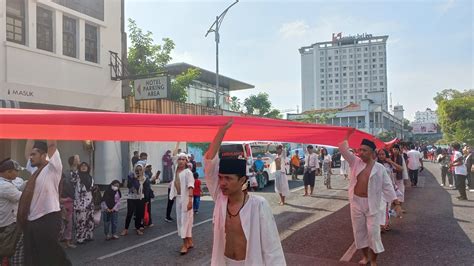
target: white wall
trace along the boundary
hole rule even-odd
[[[0,98],[19,101],[92,109],[116,111],[124,111],[124,105],[121,96],[121,82],[110,80],[109,49],[121,55],[121,31],[120,27],[121,15],[121,1],[105,0],[104,21],[101,21],[54,3],[49,0],[27,0],[27,21],[27,41],[26,46],[6,41],[5,30],[5,0],[0,0]],[[36,49],[36,10],[37,4],[53,11],[54,52],[50,52]],[[78,59],[62,55],[62,20],[63,14],[77,19],[76,27],[79,35],[76,44],[78,48]],[[98,63],[85,61],[85,39],[84,26],[86,22],[99,27],[99,34]],[[14,90],[19,91],[24,91],[27,96],[13,93]]]

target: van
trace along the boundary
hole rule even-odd
[[[264,163],[264,171],[263,175],[265,180],[265,185],[274,180],[275,180],[275,176],[276,168],[275,163],[272,158],[265,155],[267,148],[269,153],[276,154],[276,147],[282,143],[274,142],[255,141],[251,142],[223,142],[220,149],[219,153],[220,159],[231,158],[233,159],[238,158],[242,158],[247,160],[247,174],[250,174],[250,169],[255,161],[260,154]],[[288,175],[289,173],[289,160],[287,155],[287,160],[285,163],[285,170]]]

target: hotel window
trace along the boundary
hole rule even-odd
[[[335,83],[338,83],[338,79],[335,79]]]
[[[380,67],[383,68],[385,66],[382,64],[380,64]]]
[[[337,61],[336,60],[335,65],[339,65],[339,62]]]
[[[326,65],[324,63],[320,63],[320,66],[323,67]]]
[[[97,63],[98,61],[98,28],[94,26],[87,24],[85,24],[85,60],[88,61]]]
[[[324,61],[324,57],[320,57],[320,61]]]
[[[374,58],[373,57],[372,62],[376,62],[376,58]]]
[[[364,75],[368,75],[368,71],[364,71]]]
[[[360,58],[359,60],[358,58],[357,63],[360,64],[361,62]]]
[[[379,56],[383,56],[384,53],[383,52],[379,52]]]
[[[339,73],[335,73],[335,77],[339,77]]]
[[[332,74],[328,74],[328,78],[331,78],[332,76]]]
[[[383,86],[384,84],[384,82],[380,82],[380,86]]]
[[[362,78],[360,77],[356,80],[361,81],[362,81]]]
[[[320,69],[320,72],[323,73],[324,71],[324,69]]]
[[[335,100],[339,100],[339,97],[337,96],[336,95]]]
[[[324,97],[321,97],[321,101],[324,101]]]
[[[339,71],[339,68],[337,67],[336,66],[334,70],[336,71]]]
[[[364,57],[368,57],[369,53],[364,53]]]
[[[376,52],[374,52],[373,51],[372,56],[376,56]]]
[[[322,51],[321,50],[320,55],[324,55],[324,51]]]
[[[382,44],[381,46],[378,47],[379,50],[382,50],[383,48]]]
[[[361,48],[357,48],[357,50],[355,51],[360,52],[361,50]]]
[[[351,54],[350,53],[349,58],[353,58],[353,55]]]
[[[377,76],[373,76],[372,78],[373,80],[377,80]]]
[[[350,88],[354,88],[354,84],[350,84],[349,88],[350,86]]]
[[[320,83],[323,84],[324,84],[324,80],[321,80]]]
[[[67,56],[74,57],[76,57],[76,50],[77,28],[76,26],[77,24],[75,19],[64,16],[63,17],[63,54]]]
[[[368,59],[364,59],[364,63],[368,63]]]
[[[335,50],[335,54],[338,54],[340,52],[337,50]],[[337,60],[337,57],[336,58]]]
[[[328,60],[331,60],[331,56],[330,57],[329,55]]]
[[[368,51],[368,47],[366,47],[365,46],[364,51]]]
[[[376,64],[374,64],[373,63],[372,68],[376,68]]]
[[[52,52],[53,50],[53,28],[52,11],[46,9],[38,6],[37,9],[37,48],[40,49]]]
[[[340,57],[336,56],[334,58],[335,60],[339,58]],[[336,50],[336,52],[337,52],[337,51]]]
[[[6,33],[8,41],[15,42],[21,44],[25,44],[25,29],[26,31],[25,22],[25,0],[6,0]]]
[[[328,66],[331,66],[333,64],[330,62],[329,61]]]

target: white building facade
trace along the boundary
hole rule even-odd
[[[122,55],[123,23],[123,1],[107,0],[84,1],[66,0],[0,0],[0,99],[3,107],[12,107],[34,109],[124,111],[124,102],[122,98],[122,81],[111,80],[109,50]],[[68,157],[75,153],[82,155],[82,159],[95,165],[94,172],[98,179],[108,182],[119,177],[121,172],[121,148],[119,142],[96,142],[93,153],[83,142],[59,142],[64,168],[68,169],[67,162]],[[25,145],[20,141],[3,141],[0,144],[7,156],[17,157]]]
[[[429,108],[428,108],[424,111],[417,111],[415,114],[415,118],[414,123],[432,123],[436,124],[438,123],[438,119],[436,111],[434,111]]]
[[[333,34],[332,41],[321,42],[300,48],[301,60],[302,102],[302,111],[321,109],[343,108],[351,103],[360,104],[362,99],[369,99],[382,106],[384,111],[388,111],[387,96],[387,86],[386,45],[388,36],[374,36],[367,34],[344,37],[340,34]]]

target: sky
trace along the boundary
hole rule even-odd
[[[364,1],[355,0],[349,1],[291,1],[241,0],[227,12],[220,29],[219,64],[219,74],[254,85],[255,89],[231,93],[242,100],[252,94],[267,92],[274,107],[280,110],[301,110],[301,59],[298,49],[318,42],[331,40],[332,33],[342,32],[343,36],[365,33],[376,35],[389,35],[387,46],[387,73],[388,93],[393,105],[400,104],[404,106],[406,119],[413,120],[415,111],[422,111],[428,108],[437,109],[433,99],[437,92],[447,88],[463,90],[474,88],[474,58],[473,37],[474,33],[473,0],[458,0],[429,1],[423,0],[385,1],[380,0]],[[175,42],[176,47],[172,54],[173,62],[185,62],[215,72],[215,43],[213,33],[206,38],[205,34],[215,19],[234,0],[204,1],[125,0],[125,17],[134,19],[140,28],[152,32],[156,43],[160,43],[162,38],[169,37]]]

